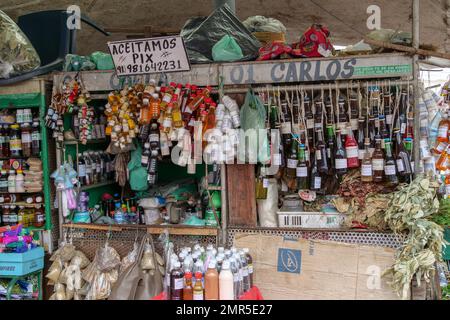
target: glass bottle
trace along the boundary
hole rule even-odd
[[[163,125],[163,130],[165,133],[169,133],[171,131],[172,127],[173,119],[172,115],[173,105],[174,104],[170,103],[167,106],[167,108],[164,114]]]
[[[314,130],[314,115],[312,111],[311,101],[307,95],[306,96],[305,94],[303,104],[304,102],[305,115],[306,127],[308,135],[308,142],[310,146],[313,146]]]
[[[341,176],[348,172],[347,171],[348,165],[347,161],[346,152],[344,148],[343,147],[342,142],[341,131],[337,129],[337,136],[336,141],[337,143],[336,150],[334,155],[336,172],[339,176]],[[350,128],[349,131],[353,131]]]
[[[179,128],[183,127],[183,121],[181,112],[178,101],[178,97],[177,95],[173,95],[172,105],[173,105],[172,117],[173,119],[173,125],[175,128]]]
[[[174,262],[174,267],[172,270],[170,274],[170,300],[183,300],[184,278],[184,274],[181,268],[181,265],[179,261]]]
[[[35,121],[34,121],[32,125],[31,137],[32,143],[32,156],[39,156],[41,147],[40,148],[41,141],[41,137],[39,127],[39,122]]]
[[[375,149],[372,155],[373,182],[381,182],[383,181],[384,171],[384,156],[383,152],[381,148],[381,138],[378,134],[375,138]]]
[[[297,181],[297,186],[299,190],[305,190],[309,189],[308,168],[306,160],[305,150],[305,146],[304,144],[300,144],[299,151],[298,162],[296,171]]]
[[[1,170],[0,181],[0,193],[7,193],[8,191],[8,178],[7,171],[4,169]]]
[[[326,126],[327,132],[327,160],[329,168],[334,169],[335,165],[334,161],[335,149],[334,133],[333,129],[333,125],[328,125]]]
[[[314,129],[316,132],[319,128],[320,129],[322,130],[323,126],[323,112],[322,108],[323,105],[322,101],[317,101],[315,104],[315,108],[314,125]]]
[[[286,176],[290,178],[295,178],[296,176],[296,171],[298,163],[297,148],[297,141],[298,140],[294,139],[289,153],[287,159]]]
[[[185,281],[185,282],[183,290],[183,300],[193,300],[193,294],[192,277],[192,273],[190,272],[185,272],[185,277],[184,275]]]
[[[310,184],[310,189],[317,192],[321,192],[323,188],[323,187],[322,177],[319,171],[317,166],[317,162],[316,157],[312,157],[312,166]]]
[[[144,145],[144,146],[141,157],[141,166],[145,168],[147,168],[147,167],[149,163],[150,153],[151,155],[150,147],[150,143],[148,142],[147,141]]]
[[[408,153],[405,148],[401,138],[400,129],[395,128],[393,132],[396,139],[395,158],[396,162],[397,170],[399,174],[406,182],[410,180],[410,175],[412,174],[413,170],[411,166],[411,162],[410,157]]]
[[[317,129],[316,132],[317,136],[316,141],[316,146],[315,151],[317,167],[318,167],[318,172],[327,174],[328,172],[327,155],[326,148],[325,144],[323,140],[323,136],[322,129]]]
[[[200,94],[196,95],[196,97],[192,99],[186,107],[185,110],[185,112],[192,114],[203,102],[206,98],[208,98],[211,92],[211,87],[208,86],[202,90]]]
[[[359,117],[358,102],[357,95],[353,93],[350,97],[349,101],[350,107],[350,124],[354,134],[356,136],[358,132],[359,128]]]
[[[391,142],[389,138],[385,140],[385,151],[386,155],[385,160],[384,170],[385,176],[385,180],[389,183],[387,184],[395,185],[399,183],[396,167],[396,162],[392,154],[392,151]]]
[[[152,121],[150,125],[150,130],[148,140],[151,149],[159,149],[160,147],[160,132],[158,128],[158,124],[155,119],[152,119]]]
[[[355,139],[353,135],[353,131],[349,128],[348,127],[347,134],[345,140],[345,148],[347,159],[347,165],[349,169],[359,167],[358,148],[358,144]]]
[[[148,172],[147,181],[149,185],[155,185],[157,181],[157,170],[158,162],[157,164],[158,158],[158,151],[153,149],[151,152],[148,168]]]
[[[338,120],[339,120],[337,124],[339,130],[340,129],[341,131],[341,135],[345,136],[347,134],[347,130],[349,126],[347,114],[344,105],[345,105],[345,101],[343,100],[339,100],[338,107],[338,112],[339,112],[338,116]]]
[[[13,157],[21,157],[22,153],[22,144],[19,126],[18,124],[14,124],[10,126],[11,130],[10,131],[10,142],[9,140],[10,148],[10,155]]]
[[[160,103],[160,109],[163,111],[165,111],[168,104],[172,101],[172,97],[175,92],[176,83],[172,82],[171,81],[168,87],[165,87],[164,93],[162,99]]]
[[[204,300],[204,292],[202,282],[202,274],[201,272],[197,272],[196,271],[195,276],[196,281],[193,290],[193,300]]]
[[[369,116],[368,131],[368,137],[369,137],[371,142],[371,146],[369,150],[371,151],[371,155],[374,152],[375,148],[375,138],[376,134],[375,127],[375,119],[373,116]]]
[[[388,90],[383,92],[384,106],[384,111],[385,121],[387,128],[388,131],[391,131],[393,123],[392,106],[392,93]]]
[[[365,149],[364,154],[364,156],[362,160],[361,171],[361,181],[364,182],[372,182],[373,180],[372,160],[370,150],[369,151],[370,145],[370,139],[366,138],[364,142]]]
[[[358,159],[361,160],[364,158],[365,150],[365,131],[364,126],[365,122],[364,118],[359,118],[358,121],[358,128],[357,132],[358,140]],[[369,141],[370,143],[370,138]]]

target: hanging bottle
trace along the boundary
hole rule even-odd
[[[298,162],[296,170],[297,182],[297,186],[299,190],[305,190],[309,189],[308,167],[307,165],[305,151],[305,146],[304,144],[300,144],[299,151]]]
[[[362,160],[361,171],[361,181],[364,182],[372,182],[373,180],[373,175],[372,160],[370,150],[369,151],[370,145],[370,139],[366,138],[364,142],[365,149],[364,151],[364,155]]]
[[[349,169],[359,167],[359,166],[358,143],[356,141],[353,135],[353,131],[349,127],[347,130],[347,134],[345,140],[345,148],[347,159],[347,165]]]
[[[317,192],[321,192],[323,188],[322,176],[321,175],[319,171],[317,166],[317,162],[316,157],[312,157],[312,165],[311,174],[310,185],[310,189]]]
[[[171,103],[170,102],[167,106],[167,108],[164,114],[163,125],[163,130],[165,133],[169,133],[171,131],[173,122],[172,112],[173,108],[173,104]]]
[[[340,130],[337,130],[336,144],[336,150],[334,154],[336,172],[338,176],[341,176],[348,172],[347,171],[348,166],[346,152],[342,145],[342,141],[341,132]],[[351,131],[353,130],[348,130]]]
[[[323,136],[322,129],[317,129],[316,132],[317,136],[316,141],[315,153],[316,157],[316,162],[318,169],[319,172],[322,173],[327,174],[328,172],[327,155],[326,148],[325,144],[323,140]]]
[[[383,181],[384,173],[384,156],[383,152],[381,148],[381,138],[378,134],[375,138],[375,149],[372,155],[373,182],[381,182]]]
[[[335,145],[336,145],[334,137],[333,125],[328,125],[326,126],[327,132],[327,158],[328,166],[330,169],[334,169],[335,167],[334,157],[335,153]]]
[[[364,157],[365,149],[365,133],[364,126],[365,122],[364,118],[359,118],[358,121],[358,128],[357,132],[358,142],[358,158],[361,162]],[[369,142],[370,144],[370,139]]]
[[[297,140],[294,139],[289,153],[288,152],[287,163],[286,172],[286,176],[290,178],[294,178],[296,177],[296,173],[298,161],[297,150]]]
[[[399,181],[398,179],[396,167],[396,162],[392,154],[392,151],[391,142],[389,138],[385,140],[385,153],[386,155],[384,169],[385,179],[388,184],[393,185],[397,185]]]

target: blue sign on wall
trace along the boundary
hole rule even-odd
[[[279,272],[296,273],[300,274],[301,270],[301,250],[297,250],[280,248],[278,251],[278,260],[277,271]]]

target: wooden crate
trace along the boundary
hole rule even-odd
[[[234,164],[232,165],[227,165],[227,179],[228,201],[229,225],[234,226],[246,226],[250,227],[257,226],[257,214],[255,192],[255,166],[247,164]]]

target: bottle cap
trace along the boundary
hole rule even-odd
[[[230,268],[230,262],[229,260],[225,260],[222,265],[222,270],[226,270]]]
[[[185,278],[188,279],[192,279],[192,273],[190,272],[186,272],[185,274]]]
[[[370,138],[365,138],[364,141],[365,146],[366,145],[370,145]]]
[[[202,273],[200,272],[196,272],[195,274],[195,278],[199,280],[203,279],[202,278]]]
[[[155,99],[159,99],[159,94],[155,93],[151,95],[153,96],[152,97]]]
[[[17,169],[17,174],[22,174],[23,172],[23,171],[19,169],[18,171]]]
[[[208,265],[208,269],[215,269],[216,267],[216,261],[215,259],[211,259]]]
[[[168,84],[172,87],[176,87],[176,83],[175,82],[171,82]]]

